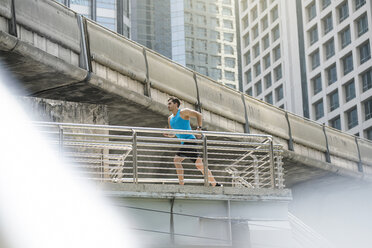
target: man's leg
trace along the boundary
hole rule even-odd
[[[177,155],[174,158],[174,162],[176,169],[177,175],[179,180],[179,184],[182,185],[184,185],[184,172],[182,164],[182,161],[186,158],[181,157]]]
[[[200,170],[203,175],[204,175],[204,166],[201,158],[197,158],[195,162],[195,165],[198,170]],[[208,170],[208,176],[209,184],[210,182],[212,186],[216,186],[216,179],[215,181],[214,177],[209,169]]]

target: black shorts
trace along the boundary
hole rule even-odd
[[[197,149],[186,147],[181,147],[177,153],[176,155],[182,157],[189,158],[194,164],[196,161],[196,159],[200,157],[200,154],[199,154]],[[196,143],[186,142],[185,141],[183,145],[197,145]]]

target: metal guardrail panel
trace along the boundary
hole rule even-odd
[[[48,135],[51,144],[60,147],[61,155],[73,163],[75,167],[83,177],[95,180],[122,183],[156,183],[166,184],[171,183],[175,184],[179,183],[177,171],[174,164],[174,157],[181,147],[183,155],[192,157],[184,159],[182,173],[186,184],[208,185],[209,183],[214,184],[210,177],[204,177],[203,172],[209,170],[217,182],[227,187],[268,188],[284,188],[282,161],[281,154],[282,150],[281,146],[273,146],[271,137],[266,135],[254,135],[231,133],[187,131],[164,129],[125,127],[53,123],[38,122],[34,124],[39,126],[44,133]],[[163,136],[163,132],[172,133],[188,133],[204,135],[204,139],[182,140]],[[191,158],[209,158],[203,161],[197,160],[197,165]],[[181,141],[189,142],[181,145]]]
[[[90,51],[93,60],[97,62],[141,82],[144,82],[146,78],[146,66],[144,57],[142,51],[142,47],[131,41],[87,19],[87,29],[89,41]]]

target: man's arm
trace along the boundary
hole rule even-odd
[[[191,109],[185,108],[186,109],[182,109],[182,112],[181,110],[180,114],[183,119],[190,119],[190,117],[193,117],[197,119],[197,130],[201,130],[202,124],[202,114],[199,112]]]
[[[163,135],[166,137],[170,137],[171,138],[176,136],[174,134],[164,133]],[[172,129],[170,123],[171,116],[169,116],[168,119],[168,129]]]

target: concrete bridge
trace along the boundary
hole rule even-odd
[[[204,119],[204,127],[208,130],[242,132],[272,135],[276,144],[282,144],[284,148],[285,181],[287,186],[328,175],[339,175],[336,180],[343,180],[351,177],[372,181],[372,143],[366,140],[339,131],[285,111],[224,86],[208,78],[182,66],[77,14],[69,9],[53,1],[45,0],[14,1],[10,0],[0,0],[0,55],[6,68],[13,72],[22,84],[23,95],[42,98],[85,103],[106,105],[108,113],[108,124],[115,125],[164,127],[169,114],[166,105],[168,95],[174,95],[183,100],[183,106],[201,111]]]

